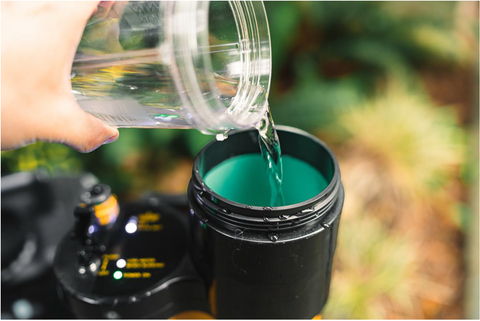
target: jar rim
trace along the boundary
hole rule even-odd
[[[193,188],[202,190],[205,195],[204,199],[216,199],[215,205],[242,216],[247,219],[252,217],[257,219],[265,217],[272,218],[277,218],[282,215],[295,215],[307,210],[314,208],[310,213],[306,212],[305,215],[315,214],[316,211],[324,212],[323,210],[331,206],[334,201],[336,196],[341,188],[341,176],[339,166],[336,158],[333,153],[326,144],[316,137],[302,130],[293,127],[285,126],[276,126],[278,133],[287,132],[298,135],[311,140],[322,148],[330,158],[333,165],[333,174],[327,187],[318,194],[313,197],[301,202],[294,204],[276,207],[254,206],[243,204],[229,200],[215,192],[205,184],[200,172],[200,163],[203,156],[210,147],[219,142],[213,141],[208,144],[198,153],[194,163],[192,173],[194,180],[203,186],[193,186]],[[250,130],[233,131],[232,136],[236,134],[249,131]],[[254,128],[250,131],[257,131]]]

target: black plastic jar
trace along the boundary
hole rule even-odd
[[[289,155],[306,162],[322,173],[329,183],[321,193],[301,203],[279,207],[266,207],[252,206],[233,202],[217,194],[205,184],[204,177],[213,168],[229,158],[250,153],[259,153],[258,132],[253,130],[234,132],[224,142],[215,141],[209,144],[198,154],[194,163],[192,178],[189,185],[188,194],[192,214],[193,254],[195,264],[209,284],[212,313],[218,318],[252,318],[256,319],[271,318],[312,318],[320,313],[328,297],[332,264],[344,196],[339,167],[335,157],[325,144],[315,137],[303,131],[294,128],[278,126],[277,130],[282,148],[282,155]]]

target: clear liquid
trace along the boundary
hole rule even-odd
[[[190,111],[184,107],[181,98],[182,93],[178,93],[170,72],[171,59],[168,58],[168,50],[161,46],[160,48],[148,49],[101,55],[97,56],[91,55],[76,57],[72,70],[71,81],[74,95],[81,107],[87,112],[95,116],[107,124],[119,127],[150,127],[173,128],[191,128],[191,118]],[[205,100],[220,100],[226,109],[236,95],[239,82],[238,77],[229,73],[228,68],[233,66],[239,47],[237,43],[229,43],[198,48],[203,54],[210,54],[212,61],[218,68],[203,79],[199,78],[200,89]],[[211,90],[210,81],[215,83],[215,90]],[[176,55],[186,54],[177,51]]]
[[[282,186],[283,176],[283,168],[280,144],[279,140],[270,111],[269,107],[268,107],[264,116],[257,127],[259,134],[259,143],[261,152],[269,182],[271,191],[270,205],[272,207],[285,205],[285,199]]]
[[[187,116],[187,112],[182,105],[169,74],[168,66],[161,63],[146,63],[140,58],[133,58],[122,65],[123,61],[103,62],[98,64],[93,61],[81,61],[74,64],[71,80],[74,95],[81,107],[87,112],[98,118],[107,124],[119,127],[157,127],[186,128],[190,127]]]

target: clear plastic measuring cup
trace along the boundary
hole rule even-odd
[[[205,133],[221,134],[233,128],[247,128],[257,123],[265,113],[270,83],[271,69],[270,36],[266,14],[262,1],[186,1],[170,2],[166,1],[124,2],[101,2],[97,11],[88,22],[76,53],[71,75],[72,91],[82,108],[108,124],[124,127],[195,128]]]

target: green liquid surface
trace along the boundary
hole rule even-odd
[[[261,154],[245,154],[247,155],[236,156],[221,163],[207,173],[204,178],[206,185],[218,194],[227,199],[236,202],[247,205],[258,206],[271,206],[271,187],[268,176],[265,172],[264,161]],[[302,202],[315,196],[324,190],[329,183],[319,171],[309,164],[303,161],[288,155],[282,155],[283,167],[283,175],[282,186],[284,201],[284,205],[290,205]]]

